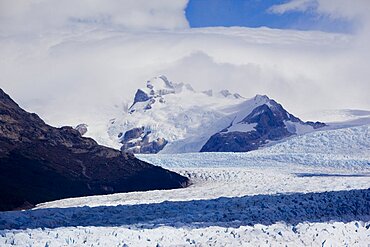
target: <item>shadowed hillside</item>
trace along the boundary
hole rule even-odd
[[[31,207],[38,203],[62,198],[121,192],[140,191],[159,189],[172,189],[187,186],[188,179],[177,174],[139,160],[132,156],[113,149],[98,145],[93,139],[81,137],[78,131],[70,127],[54,128],[44,123],[36,114],[27,112],[22,109],[6,94],[0,88],[0,210],[9,210],[19,208]]]

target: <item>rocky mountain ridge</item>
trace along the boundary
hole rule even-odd
[[[71,197],[134,191],[140,191],[156,189],[172,189],[187,186],[188,179],[177,174],[139,160],[132,155],[99,145],[92,139],[82,137],[78,130],[68,127],[56,128],[48,125],[34,113],[29,113],[20,108],[5,92],[0,89],[0,210],[7,210],[25,207],[32,207],[37,203]]]
[[[282,106],[275,101],[270,99],[266,96],[263,96],[268,102],[253,109],[253,111],[243,119],[235,124],[233,123],[228,127],[213,135],[210,138],[200,151],[201,152],[245,152],[254,150],[272,141],[278,141],[296,134],[303,131],[310,132],[316,129],[326,126],[324,123],[318,122],[304,122],[286,111]],[[300,131],[296,129],[300,127]]]

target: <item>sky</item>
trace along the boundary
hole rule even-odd
[[[288,2],[284,0],[234,0],[230,1],[226,0],[190,0],[186,9],[186,17],[189,22],[190,27],[212,27],[219,26],[230,27],[234,26],[255,27],[264,27],[284,29],[309,30],[318,30],[328,32],[333,32],[352,33],[354,28],[353,24],[350,20],[343,18],[332,18],[326,14],[319,14],[314,11],[313,7],[308,11],[291,11],[283,14],[275,13],[269,9],[275,5]]]
[[[27,110],[36,112],[49,123],[56,125],[75,125],[82,122],[104,124],[131,101],[138,87],[143,87],[148,79],[163,74],[173,81],[189,83],[198,91],[211,88],[215,90],[228,89],[251,98],[256,94],[265,94],[283,104],[286,109],[304,119],[307,112],[331,109],[370,109],[369,90],[370,71],[368,67],[370,56],[370,4],[368,0],[289,0],[285,1],[255,0],[189,0],[63,0],[0,0],[0,86]]]

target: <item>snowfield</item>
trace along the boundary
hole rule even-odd
[[[40,204],[36,209],[24,211],[0,213],[0,246],[179,246],[368,246],[370,239],[370,125],[321,131],[291,138],[285,142],[248,153],[194,153],[180,154],[138,155],[139,158],[170,169],[189,177],[193,183],[190,187],[176,190],[123,193],[110,195],[68,199]]]

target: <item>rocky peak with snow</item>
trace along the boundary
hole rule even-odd
[[[182,83],[174,83],[168,80],[166,76],[160,75],[162,76],[155,77],[150,80],[146,81],[146,87],[142,88],[139,88],[136,92],[132,105],[129,109],[129,113],[132,113],[136,111],[146,111],[152,109],[153,106],[157,104],[164,104],[168,95],[176,94],[179,95],[188,93],[193,94],[198,94],[190,84]],[[213,94],[213,90],[202,91],[202,93],[210,97],[232,99],[243,99],[244,97],[237,93],[231,93],[229,90],[225,89]]]
[[[257,149],[260,147],[265,145],[270,142],[279,141],[293,135],[311,132],[318,128],[324,127],[325,123],[315,122],[304,122],[285,110],[282,105],[264,95],[256,95],[253,100],[259,104],[245,117],[239,121],[233,121],[228,127],[213,135],[210,138],[200,151],[203,152],[245,152]]]
[[[283,139],[292,135],[310,132],[325,125],[321,123],[304,122],[288,112],[277,102],[265,95],[258,95],[249,99],[243,97],[237,93],[233,93],[226,89],[216,93],[211,90],[198,92],[189,84],[172,82],[164,76],[159,76],[147,81],[145,87],[138,89],[136,93],[132,104],[127,113],[114,119],[109,128],[108,132],[112,139],[115,139],[122,144],[121,150],[136,153],[172,153],[210,151],[249,151],[264,145],[269,142]],[[230,145],[231,139],[238,136],[243,136],[242,147]],[[254,142],[250,148],[249,142]],[[228,144],[232,148],[227,148]]]
[[[186,85],[182,83],[180,84],[174,84],[168,80],[165,76],[161,76],[152,78],[151,80],[147,81],[145,88],[138,89],[135,95],[133,103],[129,110],[130,114],[138,110],[142,110],[143,111],[151,109],[153,104],[158,103],[165,103],[165,95],[179,93],[184,89],[189,90],[193,90],[190,85]]]

